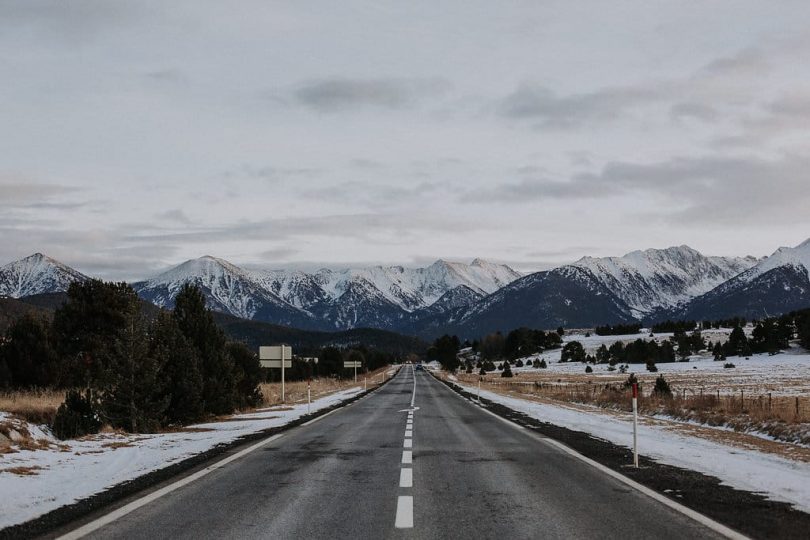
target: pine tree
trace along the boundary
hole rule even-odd
[[[7,372],[7,385],[15,388],[52,386],[58,383],[58,366],[56,354],[51,345],[48,324],[30,315],[26,315],[16,320],[8,329],[6,333],[6,342],[0,349],[0,364],[4,365]]]
[[[203,384],[196,353],[180,330],[174,318],[168,312],[161,312],[154,322],[151,329],[150,354],[163,368],[162,376],[165,381],[164,391],[169,400],[165,413],[168,423],[185,424],[199,420],[203,415],[202,393]]]
[[[260,404],[262,400],[262,396],[259,386],[261,379],[261,368],[257,355],[242,343],[230,342],[227,347],[228,353],[236,366],[239,373],[237,387],[239,402],[237,406],[241,408],[250,407],[254,407]]]
[[[205,306],[205,300],[199,288],[186,283],[176,297],[173,315],[181,331],[197,354],[203,382],[202,400],[204,413],[227,414],[232,412],[239,402],[237,390],[237,371],[232,359],[226,350],[226,338],[220,328],[216,326],[211,313]]]
[[[506,362],[505,361],[503,370],[501,374],[501,377],[505,377],[509,378],[513,377],[513,372],[512,374],[510,363]]]
[[[63,371],[68,377],[61,382],[66,386],[77,386],[94,385],[101,380],[109,364],[110,348],[113,342],[134,314],[140,311],[140,301],[132,288],[125,283],[107,283],[97,280],[89,280],[84,282],[74,282],[69,288],[67,301],[55,311],[52,325],[54,341],[64,367]]]
[[[114,339],[110,351],[108,367],[103,379],[100,399],[103,416],[112,426],[121,428],[133,433],[152,432],[161,427],[165,420],[165,412],[169,403],[164,387],[165,381],[162,376],[162,367],[161,362],[150,354],[145,322],[139,312],[130,313],[130,319],[122,331]]]

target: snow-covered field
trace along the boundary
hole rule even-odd
[[[723,483],[742,490],[765,493],[771,499],[790,503],[802,511],[810,512],[810,466],[807,462],[792,460],[759,451],[731,446],[699,437],[691,436],[654,420],[640,422],[639,431],[639,443],[640,453],[659,462],[701,472],[719,478]],[[574,430],[586,432],[594,436],[628,448],[632,448],[632,421],[630,415],[603,411],[594,407],[589,411],[580,406],[570,406],[535,402],[503,395],[482,389],[481,396],[537,419]],[[474,394],[478,391],[476,387],[460,385],[466,390]]]
[[[775,396],[801,396],[810,397],[810,353],[795,345],[790,349],[774,356],[763,354],[754,355],[749,358],[734,357],[718,362],[708,353],[691,356],[688,362],[657,363],[658,373],[648,373],[644,364],[630,364],[627,373],[635,372],[642,381],[651,380],[662,374],[679,389],[686,388],[693,391],[705,390],[713,392],[720,390],[721,394],[738,393],[742,389],[747,395],[771,393]],[[586,364],[575,362],[560,363],[561,348],[521,359],[525,362],[540,359],[546,360],[547,368],[543,369],[525,366],[520,368],[512,367],[512,371],[520,377],[533,380],[538,377],[552,381],[559,377],[564,381],[593,379],[595,383],[624,380],[628,377],[616,371],[609,371],[609,366],[605,364],[590,365],[594,373],[585,374]],[[611,336],[588,335],[565,335],[564,342],[580,341],[588,354],[593,354],[600,345],[604,344],[608,347],[616,341],[630,342],[639,339],[650,339],[647,334]],[[730,329],[706,330],[702,335],[709,341],[726,341]],[[672,334],[655,334],[655,339],[661,341],[668,339]],[[736,368],[724,368],[724,363],[733,363]]]
[[[53,443],[48,450],[20,450],[15,453],[0,454],[0,528],[24,522],[124,482],[162,468],[240,437],[291,422],[307,413],[307,404],[298,404],[287,407],[273,407],[246,414],[235,415],[224,421],[193,425],[180,432],[148,435],[101,434],[76,441],[58,441],[40,427],[28,426],[34,439],[47,439]],[[359,394],[363,389],[356,386],[313,401],[312,412],[323,409]],[[6,413],[0,413],[0,421],[8,420]]]

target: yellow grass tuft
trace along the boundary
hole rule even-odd
[[[53,390],[35,389],[33,390],[21,390],[5,392],[0,392],[0,411],[8,412],[33,424],[51,424],[58,408],[64,401],[66,392],[61,390]]]

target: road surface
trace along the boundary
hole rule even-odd
[[[384,538],[717,538],[715,532],[550,444],[530,430],[515,427],[460,397],[428,374],[406,365],[388,385],[351,405],[308,424],[293,429],[236,460],[117,519],[101,518],[85,538],[106,538],[299,538],[303,539]]]

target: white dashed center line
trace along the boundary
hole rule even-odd
[[[411,374],[413,378],[413,390],[411,400],[411,410],[408,411],[406,422],[406,428],[403,443],[403,450],[402,455],[399,487],[409,489],[413,487],[413,470],[410,466],[413,460],[413,454],[411,449],[413,446],[413,424],[416,383],[415,369],[411,365]],[[409,495],[398,495],[395,523],[395,528],[414,528],[413,505],[413,496]]]
[[[413,488],[413,480],[412,469],[408,468],[401,469],[400,482],[400,488]]]
[[[398,499],[397,510],[395,524],[395,528],[413,528],[413,496],[399,496]]]

